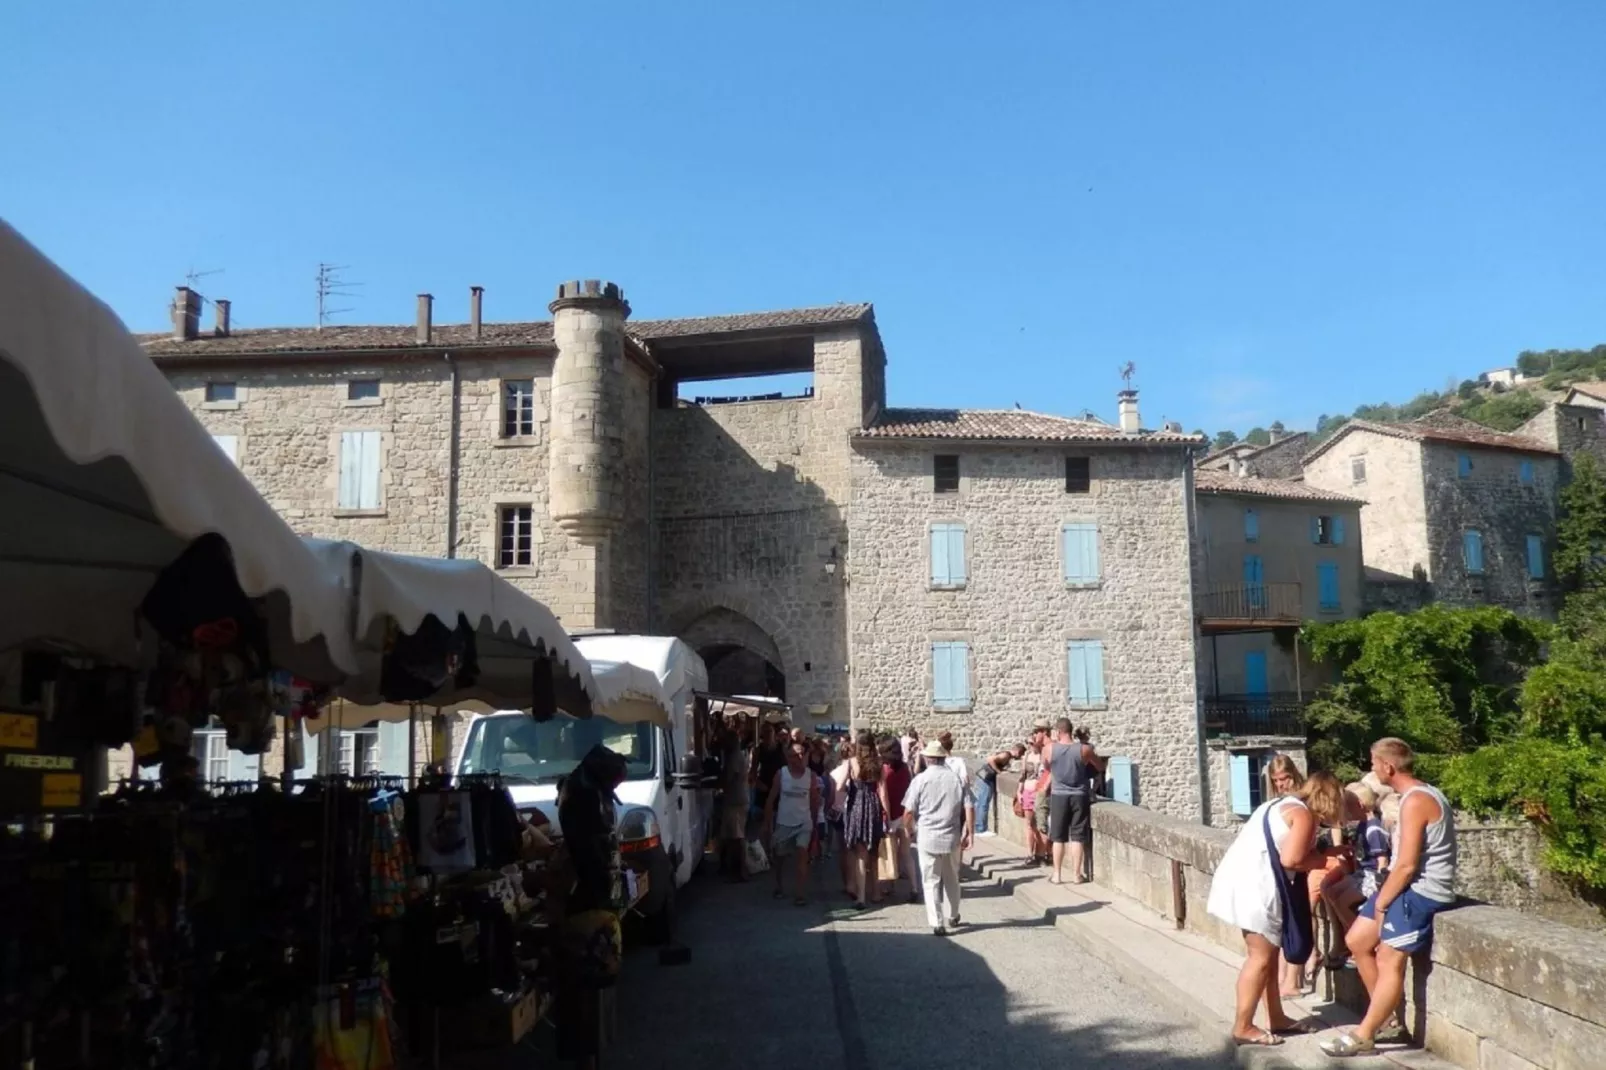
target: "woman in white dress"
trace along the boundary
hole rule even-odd
[[[1286,1015],[1281,1004],[1278,965],[1283,923],[1281,906],[1265,838],[1267,821],[1284,869],[1295,871],[1313,850],[1319,827],[1341,823],[1344,810],[1342,787],[1330,773],[1314,773],[1293,793],[1266,801],[1250,815],[1215,871],[1207,907],[1209,914],[1243,931],[1247,955],[1236,984],[1236,1012],[1232,1036],[1238,1044],[1281,1045],[1283,1035],[1306,1031]],[[1253,1025],[1256,1008],[1264,998],[1269,1028],[1262,1030]]]

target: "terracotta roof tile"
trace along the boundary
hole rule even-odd
[[[1571,390],[1599,400],[1606,400],[1606,382],[1597,381],[1571,383]]]
[[[1143,431],[1136,435],[1126,435],[1117,427],[1097,420],[1075,419],[1021,410],[903,409],[885,409],[872,426],[857,433],[859,439],[945,439],[986,441],[1100,442],[1146,444],[1203,445],[1203,437],[1170,431]]]
[[[1517,452],[1558,455],[1559,451],[1538,440],[1519,435],[1495,431],[1470,421],[1444,413],[1433,413],[1416,421],[1394,424],[1352,419],[1345,423],[1336,433],[1304,455],[1301,462],[1307,464],[1325,452],[1351,432],[1364,430],[1401,439],[1507,450]]]
[[[1195,488],[1198,493],[1242,495],[1291,500],[1326,501],[1341,503],[1364,504],[1362,499],[1317,488],[1302,481],[1236,475],[1220,469],[1196,469],[1194,474]]]
[[[480,339],[473,338],[468,324],[436,324],[429,347],[417,346],[415,325],[327,326],[321,329],[306,327],[239,329],[224,338],[205,333],[193,341],[175,340],[169,332],[137,336],[148,353],[159,362],[165,360],[271,356],[277,354],[335,354],[364,351],[455,348],[551,347],[553,341],[551,321],[483,323]],[[647,343],[661,339],[796,327],[801,328],[862,321],[872,315],[872,305],[861,303],[709,317],[636,321],[626,321],[627,334]]]

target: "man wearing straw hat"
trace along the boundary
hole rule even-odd
[[[962,852],[970,847],[973,835],[974,801],[969,789],[956,773],[945,766],[947,755],[940,742],[932,741],[921,752],[927,766],[912,780],[904,800],[906,828],[916,835],[918,856],[928,921],[935,935],[942,936],[960,924],[960,892],[959,871]]]

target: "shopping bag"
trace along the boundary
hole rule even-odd
[[[747,840],[746,845],[746,855],[747,873],[752,874],[766,872],[769,868],[769,861],[762,844],[755,840]]]
[[[898,876],[897,842],[893,836],[887,836],[882,839],[878,850],[877,871],[878,880],[885,882],[894,882]]]
[[[391,1043],[388,999],[382,987],[376,984],[365,984],[356,992],[347,990],[347,986],[331,986],[322,990],[313,1012],[315,1070],[395,1070],[395,1060]]]

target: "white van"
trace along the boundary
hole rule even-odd
[[[701,756],[693,758],[695,693],[707,689],[707,670],[700,656],[680,639],[648,636],[597,636],[580,639],[576,645],[590,662],[626,662],[654,673],[670,700],[672,711],[667,728],[649,723],[618,724],[600,715],[583,721],[561,716],[544,723],[533,722],[525,713],[509,712],[478,716],[472,720],[457,764],[457,774],[502,771],[519,809],[538,808],[557,826],[557,780],[568,773],[595,744],[602,743],[628,759],[626,780],[618,789],[618,829],[627,866],[647,874],[648,892],[638,909],[647,922],[647,935],[656,942],[667,941],[672,933],[676,890],[691,879],[702,859],[713,814],[713,790],[705,788]],[[518,776],[518,765],[543,770],[534,779]]]

